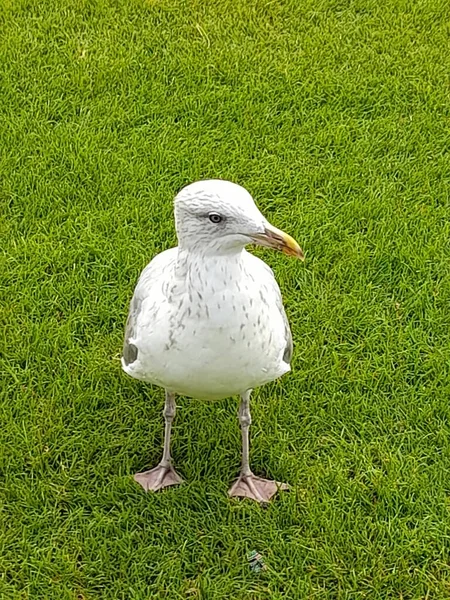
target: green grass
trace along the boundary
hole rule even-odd
[[[2,264],[2,392],[0,412],[0,598],[7,600],[80,600],[348,598],[450,598],[450,151],[450,67],[448,3],[440,0],[282,0],[278,1],[86,0],[2,0],[0,16],[0,176]],[[128,303],[140,271],[155,253],[175,244],[171,199],[184,184],[205,177],[229,178],[248,188],[269,220],[295,236],[308,254],[305,265],[268,251],[257,251],[276,271],[296,341],[292,374],[254,394],[251,459],[255,471],[293,484],[266,511],[249,502],[230,501],[225,493],[239,469],[240,445],[236,398],[211,404],[180,398],[172,442],[177,470],[188,480],[184,487],[146,496],[130,476],[156,462],[161,454],[163,393],[124,376],[119,361]],[[246,552],[254,548],[264,555],[269,570],[257,576],[246,565]]]

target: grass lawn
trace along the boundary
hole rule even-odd
[[[450,88],[449,3],[439,0],[183,0],[2,0],[0,11],[0,153],[2,336],[0,426],[0,596],[1,600],[293,599],[450,598]],[[308,255],[305,265],[270,251],[256,250],[276,271],[292,327],[295,346],[292,374],[254,393],[251,456],[254,472],[292,483],[292,491],[279,496],[265,511],[250,501],[230,501],[225,493],[240,469],[240,439],[236,398],[206,404],[180,397],[173,435],[174,463],[187,484],[148,496],[132,481],[132,474],[155,464],[161,455],[163,391],[127,378],[119,364],[127,306],[140,271],[155,253],[176,244],[171,199],[184,184],[207,176],[232,179],[248,188],[267,217],[297,239]],[[255,549],[263,554],[268,570],[257,575],[247,566],[246,552]]]

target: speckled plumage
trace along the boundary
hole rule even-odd
[[[156,256],[143,271],[136,287],[129,311],[122,362],[124,370],[133,377],[159,385],[173,392],[203,399],[215,399],[241,393],[275,379],[287,372],[292,352],[292,338],[282,303],[280,291],[270,267],[243,248],[250,240],[240,233],[221,236],[214,235],[214,227],[204,219],[186,219],[186,205],[194,205],[196,210],[218,210],[234,217],[241,227],[262,228],[267,222],[256,207],[249,194],[241,186],[222,181],[214,183],[218,191],[208,182],[194,184],[182,191],[175,201],[176,221],[180,245]],[[220,241],[229,236],[234,242],[224,251]]]

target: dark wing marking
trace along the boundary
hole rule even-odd
[[[133,344],[125,340],[123,350],[123,357],[125,365],[127,366],[132,363],[135,362],[138,356],[138,351],[137,347]]]

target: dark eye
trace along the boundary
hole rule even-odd
[[[216,213],[211,213],[207,216],[209,216],[209,219],[212,223],[217,224],[221,222],[222,222],[223,218],[220,214]]]

